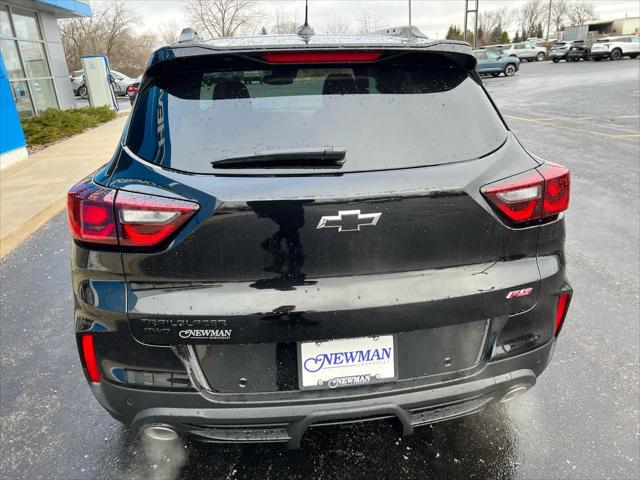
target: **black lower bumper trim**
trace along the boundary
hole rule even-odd
[[[479,412],[492,402],[499,400],[508,392],[518,387],[531,387],[551,359],[555,342],[552,341],[540,348],[518,355],[489,363],[478,374],[460,380],[433,385],[387,391],[373,397],[349,396],[326,402],[287,402],[225,406],[209,402],[198,393],[174,392],[156,392],[132,389],[105,383],[92,386],[97,398],[114,416],[138,431],[152,425],[169,425],[181,434],[206,442],[223,443],[245,443],[284,442],[291,448],[298,448],[306,429],[329,425],[387,419],[396,419],[402,427],[403,435],[410,435],[415,427],[448,420]],[[167,405],[181,405],[172,408]]]

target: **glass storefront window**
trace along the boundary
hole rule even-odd
[[[17,8],[10,5],[0,4],[0,48],[10,82],[11,89],[20,118],[33,116],[49,108],[59,108],[52,71],[49,66],[46,48],[46,44],[43,40],[38,16],[36,12],[21,8]]]
[[[0,47],[9,78],[10,79],[24,78],[24,74],[18,53],[16,42],[13,40],[6,40],[4,39],[0,41]]]
[[[26,71],[27,77],[45,77],[50,76],[50,72],[46,57],[44,46],[42,43],[37,42],[19,41],[20,50]]]
[[[18,39],[41,40],[40,32],[38,26],[37,15],[33,12],[24,11],[12,9],[12,15],[16,36]]]
[[[13,34],[11,26],[7,9],[3,6],[0,6],[0,36],[7,37],[13,37]]]
[[[37,80],[33,80],[29,81],[34,101],[38,112],[42,112],[48,108],[58,108],[58,106],[52,80],[50,79],[41,79]]]
[[[34,115],[34,112],[26,82],[22,81],[17,81],[15,82],[10,82],[12,92],[16,105],[17,110],[20,118],[30,117]]]

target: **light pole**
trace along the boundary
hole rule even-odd
[[[408,4],[409,20],[409,26],[413,25],[412,24],[412,0],[408,0]]]
[[[550,31],[551,14],[552,4],[552,0],[549,0],[548,14],[548,18],[547,33],[546,39],[547,43],[549,41]]]
[[[479,0],[472,0],[475,4],[475,9],[469,9],[469,0],[465,0],[465,10],[464,27],[463,38],[466,43],[467,41],[467,35],[468,13],[475,13],[474,30],[474,38],[473,45],[474,49],[477,47],[478,23]]]

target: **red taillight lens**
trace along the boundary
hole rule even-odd
[[[270,63],[354,63],[371,62],[377,60],[382,56],[382,52],[370,51],[278,51],[265,53],[261,55],[262,59]]]
[[[97,359],[94,346],[94,339],[92,334],[83,334],[81,337],[81,351],[82,359],[90,381],[96,383],[100,382],[100,377]]]
[[[567,169],[559,165],[548,162],[536,169],[482,187],[481,192],[508,223],[518,225],[554,217],[568,208],[570,187],[570,175]]]
[[[198,209],[198,205],[192,202],[121,191],[117,195],[115,202],[116,210],[118,214],[120,246],[138,246],[145,247],[157,245],[177,231]]]
[[[138,87],[136,86],[129,86],[127,89],[127,93],[130,97],[138,91]]]
[[[542,218],[550,217],[558,214],[566,210],[569,206],[570,190],[570,173],[565,167],[549,162],[538,168],[545,181],[545,192],[543,204]]]
[[[71,234],[74,238],[83,242],[130,247],[152,247],[158,245],[179,230],[197,211],[199,206],[194,202],[116,190],[99,186],[90,181],[85,180],[72,188],[68,194],[68,218]]]
[[[75,239],[88,242],[117,245],[117,240],[114,211],[115,191],[95,184],[90,181],[82,181],[76,185],[68,192],[67,203],[67,213],[71,234]]]
[[[569,293],[562,293],[558,298],[556,313],[555,326],[554,334],[557,335],[562,327],[567,313],[570,297]]]

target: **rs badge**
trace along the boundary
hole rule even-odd
[[[506,298],[509,299],[519,297],[527,296],[531,294],[533,289],[530,287],[524,289],[511,291],[507,294]]]

